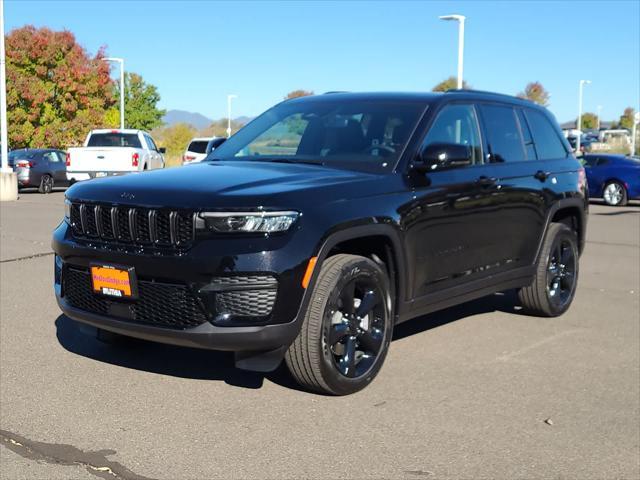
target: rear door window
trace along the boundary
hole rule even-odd
[[[549,160],[566,158],[568,154],[564,146],[556,129],[548,118],[542,113],[532,109],[527,109],[526,114],[527,120],[531,130],[539,160]]]
[[[523,161],[526,157],[524,147],[524,143],[514,108],[509,106],[483,104],[481,108],[483,118],[492,161],[497,163]]]
[[[201,154],[205,154],[207,149],[208,141],[193,141],[189,144],[188,149],[188,151],[191,152]]]
[[[43,154],[43,159],[46,161],[56,163],[60,161],[60,160],[56,154],[55,152],[47,152]]]

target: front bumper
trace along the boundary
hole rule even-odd
[[[132,323],[101,315],[80,310],[72,307],[56,292],[57,303],[64,314],[73,320],[106,330],[128,336],[156,342],[189,347],[227,351],[268,351],[289,345],[295,338],[299,329],[295,322],[274,325],[238,327],[218,327],[208,323],[190,329],[176,330]]]
[[[210,349],[241,352],[266,351],[287,347],[298,334],[305,290],[300,286],[308,258],[285,237],[244,241],[201,239],[185,252],[144,251],[103,245],[80,241],[72,236],[71,230],[64,221],[54,232],[52,247],[55,253],[55,293],[59,307],[71,319],[103,329],[128,336],[170,344]],[[196,324],[181,324],[173,327],[149,322],[149,310],[167,318],[166,302],[162,308],[144,306],[144,321],[137,321],[135,313],[130,319],[110,313],[123,310],[77,308],[83,303],[74,302],[70,292],[65,292],[65,277],[70,269],[87,272],[90,266],[96,263],[134,267],[140,284],[149,286],[176,285],[198,298],[206,316]],[[259,274],[268,274],[277,280],[277,295],[268,315],[239,316],[219,314],[217,298],[210,299],[221,293],[219,278],[236,279]],[[126,307],[137,302],[120,302],[114,299],[107,303]],[[242,291],[243,285],[235,285],[235,291]],[[286,253],[280,250],[287,245]]]

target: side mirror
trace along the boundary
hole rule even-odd
[[[166,153],[166,148],[164,147],[160,147],[158,150],[159,153],[164,154]]]
[[[422,152],[419,154],[418,161],[414,166],[421,172],[428,172],[437,170],[462,167],[472,164],[472,150],[470,146],[461,144],[437,143],[433,143],[424,148]]]

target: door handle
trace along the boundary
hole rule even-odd
[[[534,175],[534,177],[542,182],[546,181],[546,180],[550,174],[549,172],[545,172],[541,170],[538,170]]]
[[[483,187],[488,187],[493,185],[496,183],[497,179],[493,177],[481,176],[476,181],[477,184]]]

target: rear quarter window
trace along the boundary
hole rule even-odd
[[[568,154],[562,142],[556,129],[548,118],[542,113],[531,109],[527,109],[526,114],[527,119],[533,138],[539,160],[548,160],[566,158]]]
[[[208,141],[192,141],[189,145],[187,151],[195,153],[202,154],[206,153],[207,145],[208,145]]]

